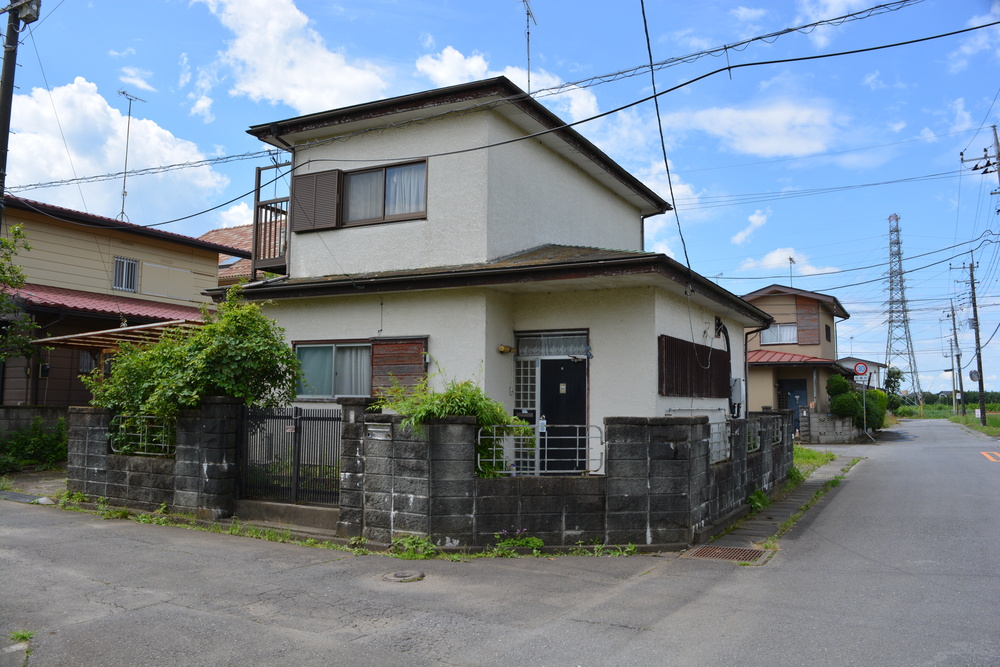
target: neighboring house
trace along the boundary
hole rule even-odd
[[[218,285],[218,257],[222,253],[248,258],[249,253],[219,244],[24,199],[7,196],[4,224],[21,224],[27,233],[31,249],[16,256],[28,279],[24,287],[16,291],[15,298],[37,324],[37,338],[54,337],[173,320],[199,320],[201,307],[206,301],[203,291]],[[60,347],[42,348],[30,359],[14,358],[3,364],[0,392],[4,405],[86,405],[91,396],[77,376],[90,371],[99,362],[97,350]]]
[[[230,227],[218,228],[205,233],[198,237],[201,241],[226,246],[244,251],[247,255],[232,255],[220,253],[218,261],[218,286],[229,286],[246,280],[250,280],[252,275],[250,254],[253,238],[253,224]]]
[[[849,314],[835,297],[779,285],[772,285],[742,296],[745,300],[774,317],[774,324],[764,331],[747,330],[748,397],[750,410],[783,409],[796,409],[807,406],[812,412],[826,414],[829,410],[829,398],[826,391],[827,380],[833,375],[843,375],[853,379],[853,372],[837,361],[836,320],[849,318]]]
[[[304,367],[299,405],[336,403],[341,397],[371,396],[392,382],[413,383],[430,371],[432,387],[439,388],[449,379],[473,380],[514,414],[533,422],[600,427],[609,416],[707,415],[716,425],[743,413],[744,328],[766,325],[770,316],[665,255],[643,252],[644,219],[670,210],[663,199],[507,79],[501,77],[254,126],[248,133],[291,154],[291,199],[257,199],[254,268],[285,276],[253,283],[244,290],[248,298],[270,300],[267,311],[284,328]],[[602,452],[592,448],[586,469],[600,469]]]

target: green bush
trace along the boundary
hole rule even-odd
[[[866,424],[869,429],[877,430],[883,428],[888,404],[888,398],[884,391],[876,389],[871,389],[866,392],[864,404],[864,420],[857,424],[860,420],[856,419],[857,425],[863,428]]]
[[[476,450],[483,468],[476,471],[480,476],[493,477],[503,469],[502,440],[505,435],[523,435],[517,425],[528,426],[527,422],[508,415],[503,404],[488,397],[482,388],[471,380],[460,381],[450,380],[441,393],[430,390],[428,376],[412,386],[401,386],[395,378],[392,386],[384,390],[373,404],[371,409],[388,409],[405,417],[402,424],[419,432],[424,423],[452,416],[472,416],[476,418],[477,428],[492,427],[508,427],[495,429],[491,436],[479,437]]]
[[[837,394],[831,398],[830,408],[832,413],[837,416],[841,417],[858,418],[862,413],[862,406],[860,397],[858,393],[852,391],[850,392]]]
[[[827,392],[831,398],[853,391],[852,385],[850,383],[844,376],[838,375],[832,375],[827,382]]]
[[[911,418],[916,416],[917,410],[912,406],[902,405],[896,409],[894,413],[897,417],[906,418]]]
[[[29,426],[17,429],[0,442],[0,473],[16,471],[28,465],[38,465],[51,468],[68,458],[68,440],[66,422],[60,417],[53,428],[47,429],[43,420],[36,416]]]

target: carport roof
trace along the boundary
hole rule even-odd
[[[199,320],[185,320],[181,319],[127,327],[44,338],[32,341],[32,345],[54,347],[94,350],[100,350],[104,352],[117,350],[124,341],[135,344],[153,343],[163,336],[166,331],[173,329],[192,329],[202,326],[203,322]]]

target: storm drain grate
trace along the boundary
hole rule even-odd
[[[685,554],[684,557],[691,558],[702,558],[740,562],[755,563],[770,553],[770,551],[761,549],[730,547],[708,546],[701,546]]]

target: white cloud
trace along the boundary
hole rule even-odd
[[[975,127],[970,113],[964,109],[964,98],[959,98],[949,105],[949,109],[955,114],[949,132],[960,132]]]
[[[970,59],[983,52],[993,51],[995,57],[1000,57],[1000,50],[997,45],[1000,44],[1000,27],[994,26],[972,32],[963,37],[960,46],[949,55],[951,74],[960,72],[968,67]],[[973,17],[966,24],[971,27],[1000,20],[1000,3],[994,2],[991,7],[989,14]]]
[[[713,48],[718,45],[710,39],[695,35],[693,29],[686,29],[673,33],[670,38],[670,44],[677,46],[682,46],[693,51],[700,51]]]
[[[767,13],[767,9],[756,9],[739,6],[735,9],[729,11],[730,14],[735,17],[738,21],[745,22],[755,21],[760,19]]]
[[[872,90],[876,90],[886,88],[886,84],[879,78],[880,74],[879,70],[877,70],[864,76],[862,82]]]
[[[190,98],[195,100],[190,109],[189,114],[195,116],[201,116],[205,123],[211,123],[216,118],[212,112],[213,98],[206,96],[199,96],[191,95]]]
[[[732,244],[740,245],[744,243],[752,234],[755,230],[764,225],[772,214],[772,210],[769,208],[765,211],[758,209],[748,217],[749,225],[731,238]]]
[[[148,83],[147,79],[152,76],[151,72],[132,67],[123,67],[121,70],[122,73],[118,80],[124,83],[135,87],[145,91],[155,92],[156,90],[152,85]]]
[[[130,56],[135,54],[136,52],[133,48],[129,47],[123,51],[109,50],[108,55],[115,58],[122,57]]]
[[[845,15],[871,6],[870,0],[798,0],[799,16],[793,21],[797,25],[810,23]],[[822,48],[829,44],[838,26],[821,26],[809,33],[809,38],[817,47]]]
[[[907,127],[907,123],[904,121],[900,121],[889,124],[889,129],[893,132],[897,132],[897,133],[901,131]]]
[[[838,128],[847,122],[832,111],[815,103],[811,106],[798,101],[777,101],[766,105],[748,108],[712,108],[664,115],[664,126],[677,131],[691,130],[704,132],[722,140],[731,151],[764,157],[801,156],[827,151],[833,144]]]
[[[186,53],[181,53],[179,64],[180,68],[180,73],[178,81],[178,85],[181,89],[190,83],[192,75],[188,57]]]
[[[250,224],[253,222],[253,214],[250,206],[246,202],[241,202],[226,209],[219,214],[220,226],[224,228],[228,228]]]
[[[932,142],[938,140],[936,135],[929,127],[925,127],[921,129],[919,134],[920,138],[927,140]]]
[[[417,59],[416,66],[418,71],[429,78],[439,87],[458,84],[484,78],[488,68],[488,64],[484,56],[477,52],[467,57],[457,50],[450,46],[446,46],[439,54],[430,54],[424,55]]]
[[[760,269],[775,271],[788,271],[791,264],[793,274],[806,275],[811,275],[837,270],[833,267],[818,267],[811,264],[807,255],[789,247],[776,249],[760,259],[748,258],[741,263],[739,269],[745,271]]]
[[[47,91],[38,87],[25,95],[16,95],[12,110],[12,132],[10,148],[8,187],[121,171],[124,166],[127,118],[120,110],[109,105],[93,83],[77,76],[73,83]],[[228,179],[207,166],[133,178],[128,181],[129,197],[125,208],[136,223],[139,204],[154,218],[141,220],[142,224],[159,220],[182,210],[190,212],[228,185]],[[152,121],[137,116],[133,107],[128,149],[129,168],[134,169],[204,160],[205,156],[193,143],[178,138]],[[18,194],[28,198],[44,196],[45,202],[115,218],[121,208],[121,180],[110,180],[97,183],[50,188],[43,191],[19,190]],[[147,187],[147,179],[156,180],[155,187]],[[178,198],[176,192],[184,192],[186,197]]]
[[[388,86],[383,69],[372,63],[362,61],[350,62],[343,53],[329,50],[320,35],[310,27],[308,17],[295,7],[293,0],[194,0],[206,4],[210,10],[234,35],[220,61],[232,69],[234,81],[229,94],[245,96],[252,100],[286,104],[300,113],[314,112],[379,99]]]
[[[420,40],[421,46],[425,49],[431,49],[435,48],[436,42],[435,38],[429,33],[422,33],[420,36]]]

